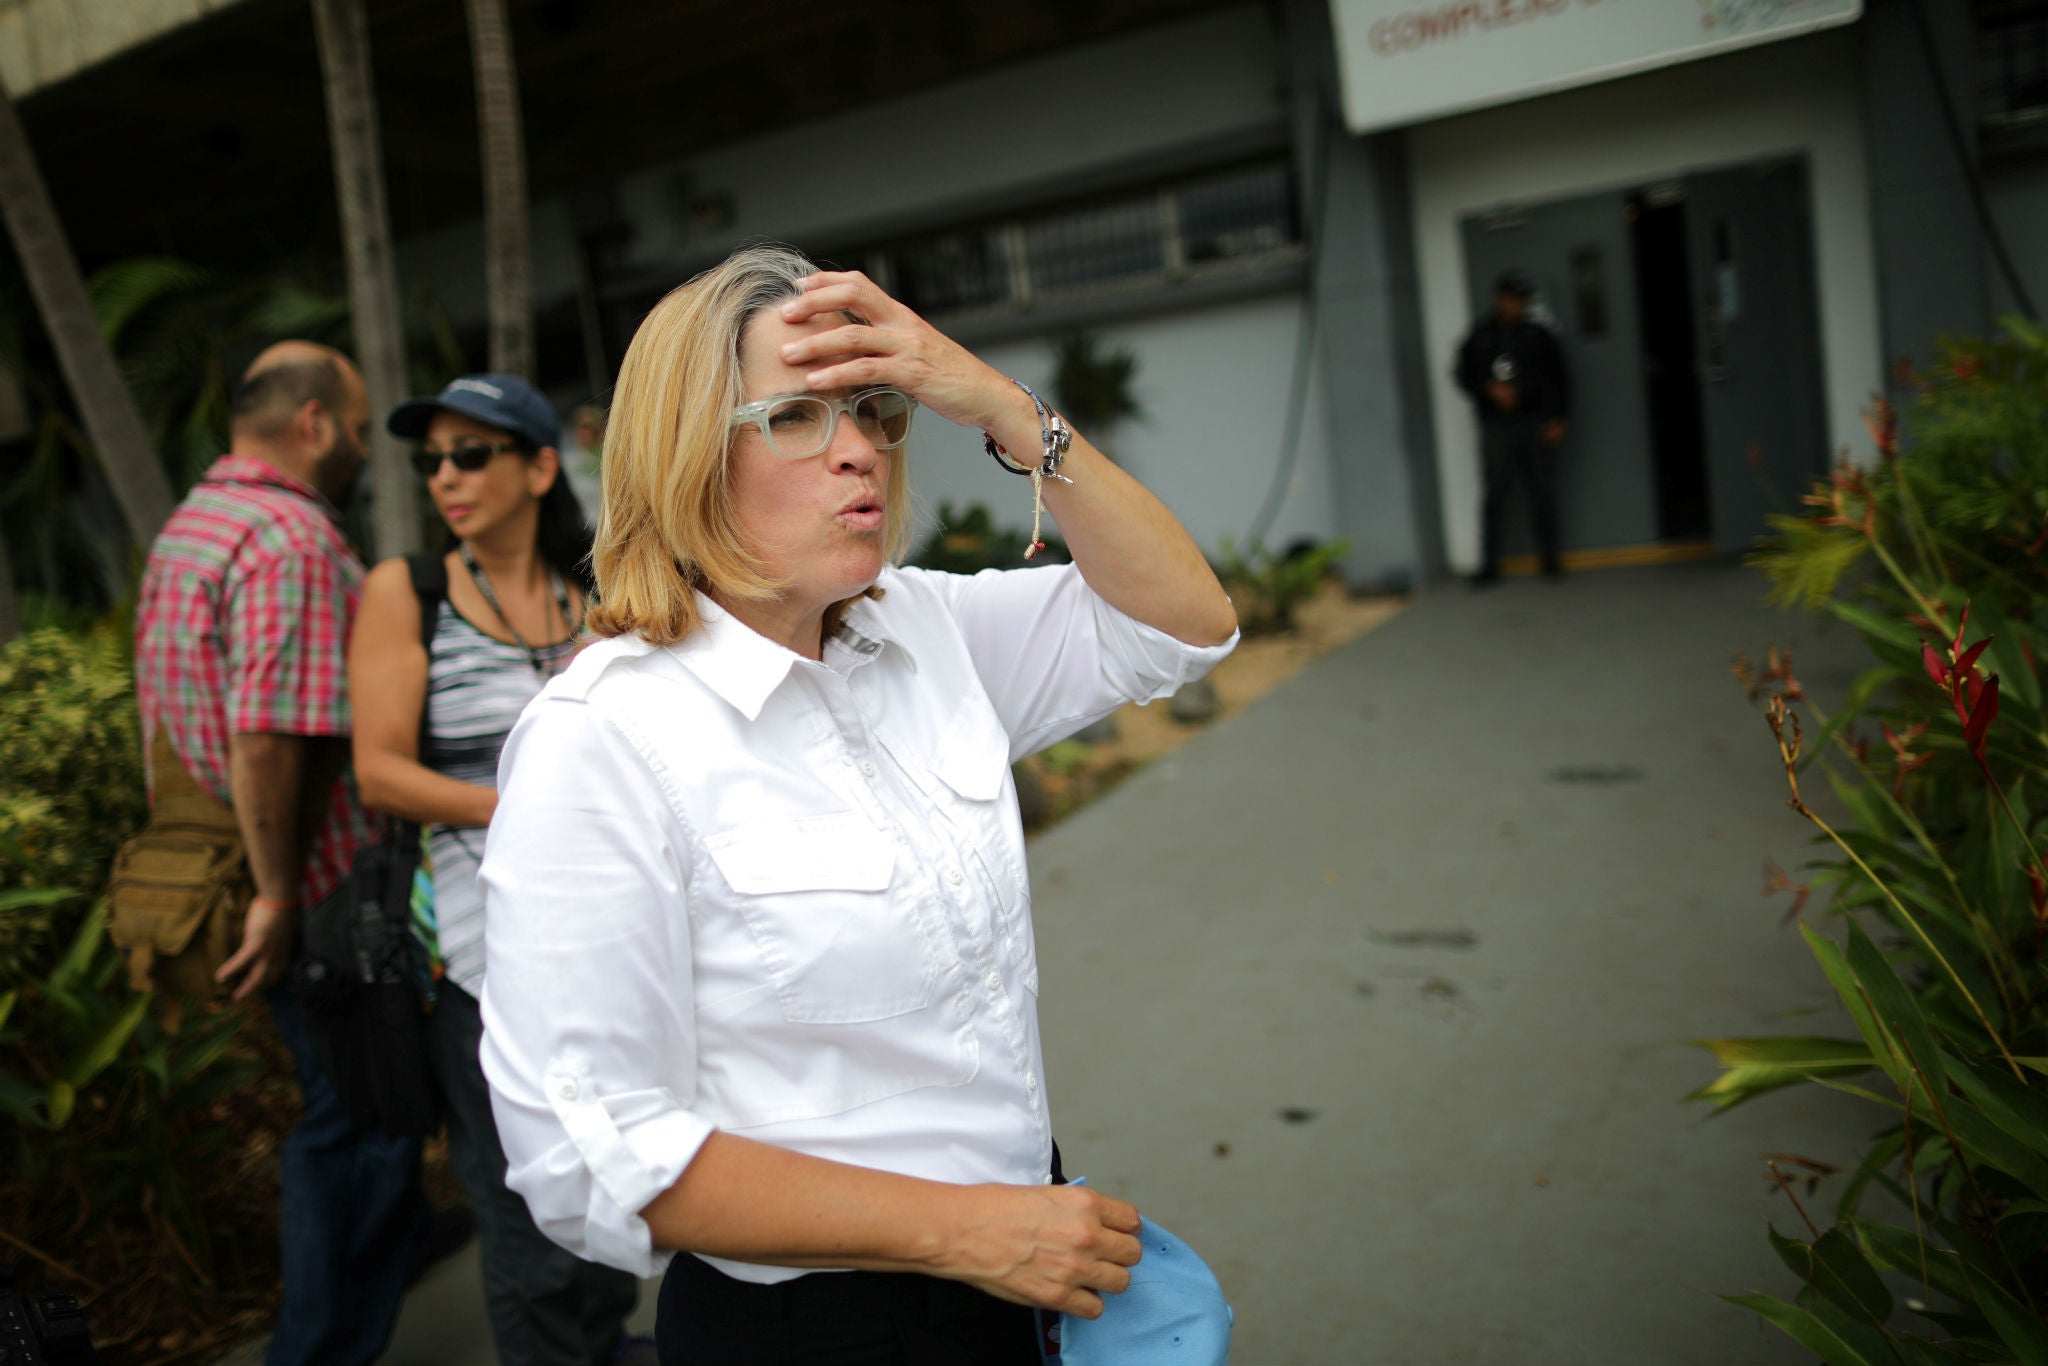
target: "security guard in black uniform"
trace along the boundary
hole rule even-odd
[[[1555,486],[1559,447],[1564,439],[1570,404],[1570,384],[1561,346],[1553,333],[1528,318],[1528,302],[1533,289],[1527,276],[1511,269],[1497,278],[1493,314],[1479,321],[1461,346],[1455,373],[1456,382],[1474,402],[1481,427],[1484,489],[1482,509],[1484,563],[1472,582],[1484,586],[1498,580],[1502,515],[1510,484],[1519,482],[1528,489],[1543,573],[1553,578],[1561,574]]]

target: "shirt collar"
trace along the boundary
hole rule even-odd
[[[786,677],[799,658],[795,653],[759,635],[699,591],[695,596],[701,624],[698,629],[668,648],[672,655],[711,690],[742,713],[750,721],[757,719],[767,699]]]
[[[800,661],[802,657],[752,630],[699,590],[696,599],[701,624],[695,632],[668,648],[670,653],[706,686],[752,721],[757,719],[769,697]],[[861,658],[873,658],[885,648],[904,648],[889,637],[865,598],[850,606],[835,639]]]
[[[340,522],[340,513],[328,499],[312,486],[284,472],[268,462],[256,457],[231,454],[220,456],[201,477],[203,483],[268,487],[283,490],[312,502],[331,518]]]

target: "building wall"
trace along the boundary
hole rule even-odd
[[[1854,30],[1779,43],[1672,69],[1423,125],[1408,130],[1415,223],[1447,548],[1454,567],[1475,568],[1479,557],[1477,434],[1469,406],[1450,380],[1449,367],[1458,341],[1483,302],[1468,298],[1458,222],[1475,210],[1631,186],[1681,173],[1803,151],[1810,164],[1829,443],[1839,449],[1860,450],[1863,409],[1883,381],[1883,363]]]
[[[1986,195],[1993,218],[2023,286],[2037,308],[2048,307],[2048,158],[2032,158],[1985,169],[1984,178]],[[1984,256],[1988,292],[1993,316],[2019,311],[2018,302],[1988,249]]]
[[[1215,555],[1227,538],[1241,546],[1280,464],[1301,300],[1288,293],[1106,326],[1100,332],[1107,344],[1130,348],[1139,358],[1134,387],[1145,417],[1122,424],[1106,441],[1119,462],[1170,506],[1205,550]],[[1027,481],[998,469],[981,448],[979,436],[923,412],[912,435],[913,485],[919,498],[921,535],[941,502],[988,504],[999,526],[1028,530],[1032,505]],[[1316,371],[1312,367],[1297,459],[1266,543],[1279,550],[1301,536],[1323,540],[1336,534],[1328,439]],[[980,354],[994,367],[1047,393],[1053,364],[1051,346],[1035,339],[985,347]]]
[[[11,96],[18,99],[182,25],[243,2],[239,0],[0,0],[0,78]]]
[[[616,188],[631,234],[627,264],[658,273],[713,261],[735,242],[764,235],[822,253],[894,233],[1017,211],[1039,197],[1070,199],[1077,187],[1132,181],[1238,147],[1284,147],[1284,55],[1266,10],[1247,5],[1210,12],[1126,38],[1018,65],[630,174]],[[1137,355],[1136,386],[1147,416],[1114,434],[1117,456],[1182,516],[1206,550],[1228,536],[1242,541],[1278,461],[1300,310],[1297,286],[1258,296],[1165,311],[1166,294],[1137,298],[1092,331]],[[913,442],[917,489],[928,515],[941,501],[989,503],[1000,524],[1029,528],[1028,484],[996,469],[969,435],[925,413]],[[405,278],[425,280],[459,326],[484,317],[481,225],[468,224],[400,244]],[[1275,546],[1334,533],[1322,395],[1311,386],[1290,489],[1265,540]],[[537,203],[533,223],[535,297],[542,307],[573,294],[577,283],[573,226],[564,202]],[[980,347],[990,363],[1037,386],[1049,383],[1053,337],[1041,334]],[[692,230],[692,203],[729,197],[733,218],[713,233]]]

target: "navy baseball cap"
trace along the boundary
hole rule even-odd
[[[487,373],[453,379],[437,396],[410,399],[396,406],[386,418],[387,431],[401,439],[422,440],[436,411],[452,411],[508,432],[537,448],[559,446],[559,418],[551,402],[523,378],[514,375]]]
[[[1502,272],[1497,278],[1495,288],[1496,294],[1506,294],[1524,298],[1530,297],[1534,292],[1534,286],[1529,276],[1521,271],[1511,269]]]
[[[1103,1295],[1104,1313],[1094,1320],[1068,1315],[1060,1316],[1056,1354],[1043,1352],[1044,1360],[1066,1366],[1227,1366],[1234,1314],[1214,1273],[1183,1240],[1141,1215],[1141,1261],[1131,1269],[1131,1282],[1123,1293]]]

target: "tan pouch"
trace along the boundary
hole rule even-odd
[[[240,831],[232,812],[192,779],[159,727],[152,749],[153,804],[150,820],[116,855],[107,892],[109,937],[124,954],[131,984],[139,991],[155,987],[171,993],[208,994],[218,990],[213,975],[239,947],[247,906],[253,894]]]

